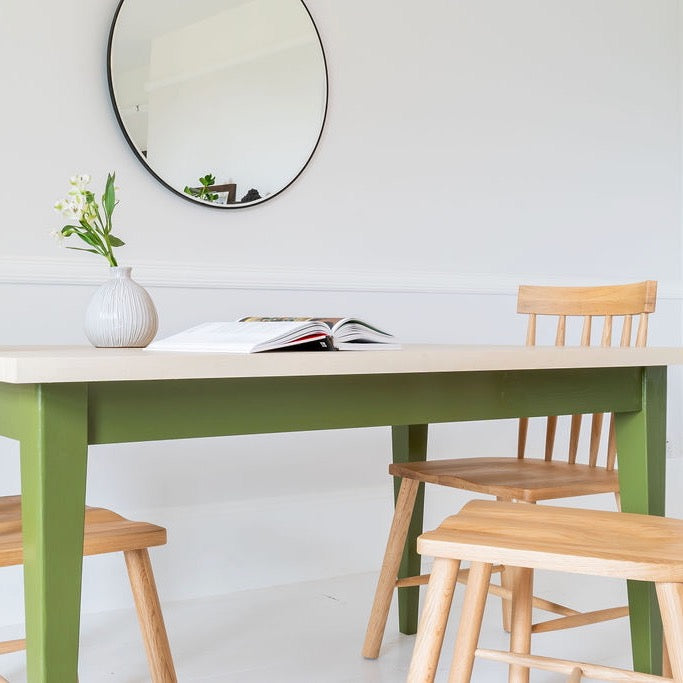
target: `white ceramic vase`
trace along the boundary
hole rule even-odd
[[[131,267],[111,267],[109,280],[96,291],[87,308],[85,320],[85,333],[90,342],[96,347],[145,347],[153,340],[158,328],[158,316],[153,302],[147,291],[131,278]]]

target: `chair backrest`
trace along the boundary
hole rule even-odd
[[[590,347],[595,318],[602,319],[602,328],[600,334],[600,345],[606,347],[612,346],[613,331],[621,318],[620,347],[632,346],[634,316],[638,318],[634,346],[641,347],[647,345],[648,315],[655,310],[657,283],[651,280],[638,283],[610,286],[584,287],[548,287],[523,285],[519,287],[517,312],[528,315],[526,345],[536,345],[538,316],[556,316],[555,345],[566,346],[568,318],[578,318],[581,325],[579,344]],[[603,414],[594,414],[592,419],[588,462],[589,466],[597,466],[603,423]],[[576,463],[582,419],[582,415],[573,415],[571,419],[568,454],[568,462]],[[545,440],[545,460],[552,460],[557,426],[557,416],[549,416],[547,420]],[[616,460],[616,447],[613,416],[611,416],[608,436],[606,469],[613,470]],[[523,458],[525,454],[529,418],[521,418],[519,425],[517,458]]]

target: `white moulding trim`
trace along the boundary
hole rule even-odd
[[[614,279],[532,274],[509,274],[459,273],[443,270],[397,268],[393,270],[359,269],[328,269],[293,267],[241,267],[179,262],[150,262],[132,263],[134,279],[147,287],[261,290],[348,291],[398,293],[441,293],[495,295],[515,295],[519,282],[550,285],[595,285],[611,283]],[[83,262],[79,263],[56,259],[5,259],[0,259],[0,284],[12,284],[94,286],[102,283],[107,278],[107,267],[103,264]],[[683,299],[683,283],[679,281],[660,281],[658,295],[662,299]],[[623,282],[636,281],[644,276],[618,278]]]

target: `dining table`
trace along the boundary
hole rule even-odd
[[[390,425],[394,462],[426,459],[428,426],[437,423],[583,413],[614,413],[622,510],[631,512],[664,515],[667,367],[683,364],[683,348],[628,348],[405,345],[397,349],[330,352],[293,351],[251,354],[162,352],[142,349],[103,349],[81,346],[30,346],[0,347],[0,434],[20,442],[20,452],[28,683],[77,683],[77,674],[86,475],[88,445]],[[656,673],[661,667],[661,626],[654,587],[633,581],[628,586],[634,669]],[[417,631],[418,591],[415,587],[399,590],[400,630],[407,634]],[[400,575],[419,574],[415,540],[422,528],[422,497],[416,505]],[[187,468],[193,468],[193,449],[187,448]],[[359,642],[365,625],[359,623]]]

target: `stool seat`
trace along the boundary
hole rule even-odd
[[[448,683],[469,683],[475,656],[510,664],[509,683],[528,683],[530,667],[565,673],[572,683],[580,681],[582,676],[609,681],[625,680],[643,683],[666,680],[683,683],[683,521],[654,516],[479,500],[466,504],[458,514],[448,518],[435,530],[422,534],[418,539],[418,552],[435,557],[408,678],[408,683],[430,683],[434,677],[461,561],[471,561],[471,566]],[[655,582],[668,653],[665,663],[666,674],[674,673],[672,679],[579,662],[531,655],[533,572],[537,569]],[[512,620],[509,652],[476,648],[493,565],[501,563],[512,571]],[[581,617],[569,616],[574,626],[588,623]]]
[[[146,522],[131,521],[108,509],[87,507],[85,511],[83,555],[92,555],[123,552],[147,656],[151,683],[177,683],[176,675],[148,551],[148,547],[164,545],[167,541],[165,528]],[[0,497],[0,567],[23,564],[23,548],[21,510],[21,496]],[[0,654],[23,650],[26,646],[24,638],[10,641],[0,641]],[[0,676],[0,683],[6,680]]]
[[[127,520],[113,511],[103,508],[86,507],[83,555],[93,555],[134,550],[163,545],[167,542],[166,529],[150,523]],[[16,496],[0,497],[0,567],[23,564],[23,557],[21,515],[21,496]]]
[[[617,577],[650,581],[683,582],[683,521],[661,517],[546,506],[528,506],[511,503],[477,500],[467,503],[459,513],[446,519],[436,530],[424,533],[418,540],[418,551],[425,555],[467,559],[535,568],[554,569],[570,573]]]

